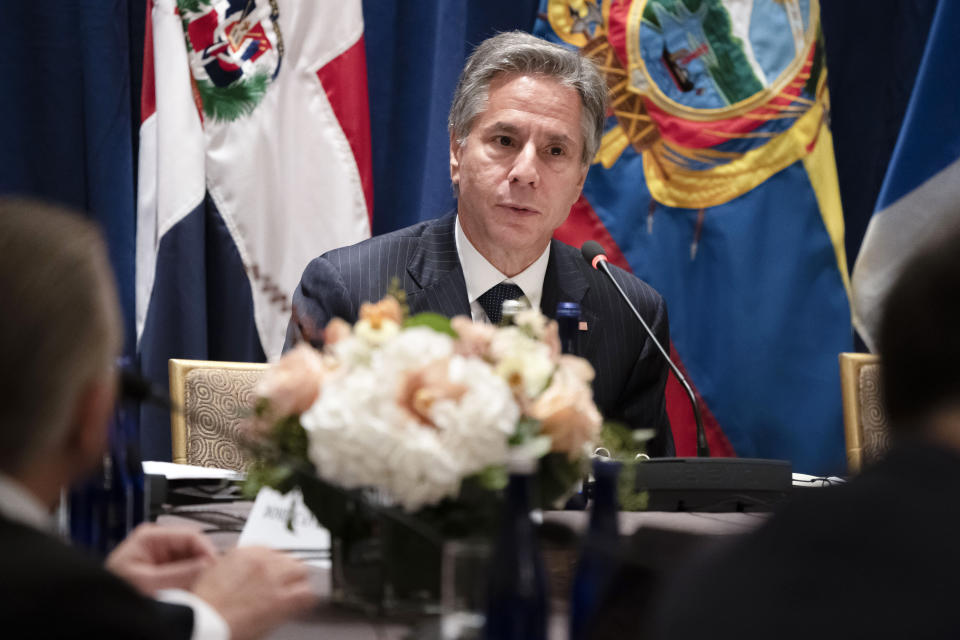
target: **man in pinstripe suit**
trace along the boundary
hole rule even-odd
[[[335,316],[354,322],[361,302],[380,300],[394,280],[404,288],[411,314],[428,310],[450,315],[471,315],[475,321],[498,320],[500,300],[521,294],[552,318],[559,302],[579,302],[581,309],[580,353],[595,367],[594,396],[604,417],[622,421],[634,428],[654,429],[657,434],[647,449],[654,455],[675,454],[663,396],[668,367],[612,285],[581,258],[579,250],[551,238],[554,231],[563,223],[579,194],[602,135],[606,106],[606,84],[594,65],[578,54],[519,31],[497,35],[481,44],[468,61],[458,83],[449,119],[451,180],[458,199],[457,212],[324,254],[308,265],[294,296],[285,349],[303,338],[318,346],[324,325]],[[613,267],[619,282],[665,346],[670,342],[666,306],[657,292],[631,274]]]

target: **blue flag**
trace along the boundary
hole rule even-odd
[[[883,185],[854,268],[852,281],[856,326],[867,345],[874,351],[883,303],[888,289],[893,285],[903,266],[916,249],[939,235],[946,225],[960,223],[960,83],[960,59],[956,54],[956,40],[960,33],[960,3],[941,0],[933,20],[924,54],[898,140],[889,164]]]

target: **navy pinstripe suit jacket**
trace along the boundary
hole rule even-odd
[[[455,215],[451,214],[326,253],[309,263],[294,294],[292,318],[288,327],[284,351],[304,338],[318,347],[322,342],[322,330],[330,319],[337,316],[354,323],[362,302],[381,300],[394,279],[404,288],[411,314],[430,310],[448,316],[471,315],[464,278],[454,241]],[[655,428],[657,435],[647,448],[653,456],[674,456],[673,439],[666,412],[664,393],[668,366],[610,282],[582,259],[579,250],[553,239],[543,287],[541,307],[546,316],[553,317],[560,301],[580,303],[582,320],[587,322],[587,331],[580,334],[579,355],[586,357],[597,371],[593,386],[595,400],[604,418],[621,421],[634,428]],[[612,272],[664,346],[670,344],[666,305],[658,293],[633,275],[614,266]]]

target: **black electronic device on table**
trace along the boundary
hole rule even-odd
[[[647,511],[745,512],[770,511],[775,505],[789,497],[792,490],[792,469],[790,461],[746,458],[654,458],[635,465],[634,488],[637,492],[646,492],[648,496]]]

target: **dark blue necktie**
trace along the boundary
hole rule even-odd
[[[522,289],[517,285],[510,283],[499,283],[478,297],[478,301],[493,324],[499,324],[502,316],[502,305],[505,300],[514,300],[518,299],[524,295]]]

